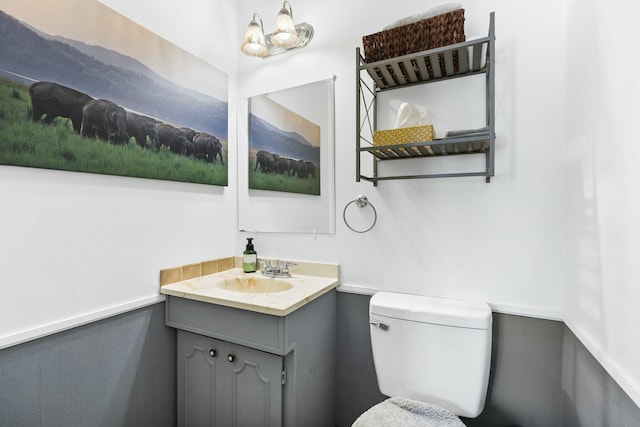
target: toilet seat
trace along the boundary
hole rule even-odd
[[[362,414],[356,420],[351,427],[392,427],[396,426],[401,427],[465,427],[465,424],[451,412],[437,405],[399,397],[393,397],[377,404]]]

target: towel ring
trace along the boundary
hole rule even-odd
[[[367,197],[363,195],[359,195],[357,198],[349,202],[345,207],[343,211],[343,219],[348,228],[353,231],[357,233],[365,233],[371,230],[375,225],[377,221],[377,212],[373,204],[368,201]],[[350,205],[356,203],[354,204],[358,207],[362,208],[368,206],[372,208],[374,215],[373,224],[372,222],[371,226],[363,230],[358,230],[353,228],[348,222],[346,218],[346,213],[347,209]]]

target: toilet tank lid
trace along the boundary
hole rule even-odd
[[[484,302],[462,300],[446,298],[386,292],[378,292],[371,297],[370,304],[370,314],[406,320],[451,326],[478,329],[490,329],[492,321],[492,314],[490,306]]]

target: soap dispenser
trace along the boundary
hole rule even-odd
[[[255,272],[257,269],[257,254],[255,250],[252,242],[253,238],[247,238],[247,242],[245,250],[243,253],[243,272],[248,273]]]

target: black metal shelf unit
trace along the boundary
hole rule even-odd
[[[360,48],[356,48],[356,114],[357,118],[356,153],[356,181],[367,180],[375,185],[382,180],[476,176],[484,176],[487,183],[494,174],[495,133],[495,35],[494,12],[490,14],[489,36],[464,42],[371,63],[367,63],[360,52]],[[377,95],[383,91],[471,76],[484,73],[486,82],[486,127],[471,134],[435,139],[431,141],[389,145],[374,145],[363,130],[368,126],[370,136],[377,130]],[[484,171],[435,174],[382,176],[378,174],[378,162],[382,161],[412,158],[475,154],[481,153],[486,157],[486,166]],[[366,176],[361,173],[361,156],[362,152],[371,153],[373,161],[373,176]]]

